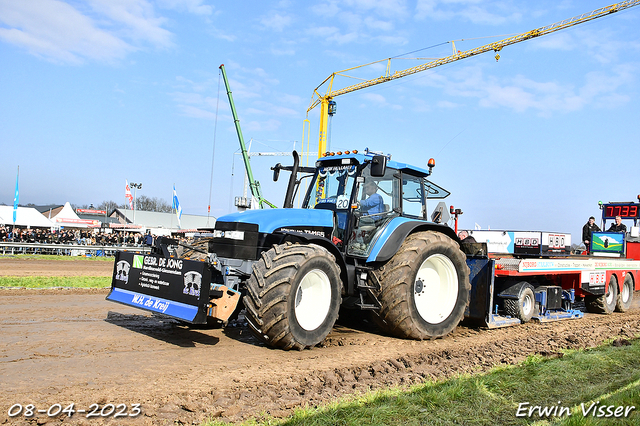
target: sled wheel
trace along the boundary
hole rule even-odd
[[[300,350],[314,346],[324,340],[332,329],[337,317],[341,301],[341,289],[340,272],[333,255],[321,246],[310,244],[287,244],[277,245],[262,254],[262,258],[253,266],[252,274],[246,284],[247,293],[243,300],[246,310],[246,318],[251,329],[258,338],[270,346],[287,350],[294,349]]]
[[[529,322],[534,315],[535,299],[533,288],[530,284],[523,287],[519,295],[518,299],[504,299],[504,308],[506,314],[519,319],[523,323]]]
[[[453,331],[462,318],[469,299],[469,269],[466,263],[466,258],[455,241],[441,233],[426,231],[410,235],[403,243],[398,251],[386,264],[369,274],[370,285],[379,289],[377,296],[382,306],[375,319],[379,326],[389,333],[402,338],[423,339],[441,337]]]

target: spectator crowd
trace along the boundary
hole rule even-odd
[[[144,244],[144,235],[136,232],[121,232],[117,231],[109,233],[102,232],[90,229],[63,230],[51,230],[47,228],[42,229],[40,228],[31,229],[6,226],[0,226],[0,242],[35,243],[60,244],[97,245],[122,246],[120,245],[135,246],[140,246]]]

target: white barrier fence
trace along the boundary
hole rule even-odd
[[[150,246],[124,246],[102,245],[55,244],[45,243],[27,243],[5,242],[0,242],[0,255],[6,255],[29,254],[45,254],[94,257],[95,256],[114,256],[116,251],[125,251],[150,252]]]

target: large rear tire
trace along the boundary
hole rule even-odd
[[[585,299],[585,304],[588,312],[606,314],[610,314],[615,310],[618,297],[618,293],[617,280],[615,275],[611,275],[607,291],[605,294],[598,296],[587,296]]]
[[[629,310],[631,306],[633,301],[634,287],[634,283],[633,278],[630,274],[626,274],[626,276],[621,290],[618,295],[616,303],[616,311],[621,312],[625,312]]]
[[[312,347],[323,341],[332,329],[337,317],[341,301],[341,285],[339,268],[333,255],[321,246],[310,244],[305,245],[288,243],[283,245],[277,245],[262,254],[262,258],[254,265],[252,274],[246,285],[247,293],[243,300],[246,310],[246,318],[253,333],[268,345],[286,350],[295,349],[300,350]]]
[[[374,319],[383,330],[398,337],[416,339],[420,340],[445,336],[453,330],[463,318],[465,309],[469,300],[469,269],[466,263],[466,257],[455,242],[444,234],[428,231],[411,234],[403,243],[398,251],[386,264],[369,274],[370,285],[380,289],[377,295],[382,307]]]

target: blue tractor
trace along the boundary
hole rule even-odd
[[[427,201],[448,197],[447,191],[428,180],[435,163],[430,159],[428,170],[393,161],[386,154],[353,152],[329,154],[318,160],[313,168],[299,167],[296,153],[293,166],[274,166],[274,181],[282,170],[292,171],[283,209],[243,211],[218,218],[203,262],[181,259],[179,263],[166,261],[173,258],[167,247],[176,241],[159,238],[153,253],[138,259],[135,269],[133,254],[118,253],[111,292],[108,299],[164,314],[193,323],[203,323],[215,319],[224,323],[244,306],[246,319],[253,333],[267,345],[288,350],[310,348],[323,341],[332,329],[341,309],[368,312],[383,331],[402,338],[427,339],[444,336],[451,332],[463,318],[469,299],[469,268],[455,232],[445,224],[428,220]],[[293,195],[300,184],[299,172],[307,173],[309,184],[300,208],[293,208]],[[122,269],[126,269],[126,283],[122,282]],[[121,280],[116,279],[119,263]],[[167,284],[154,285],[153,279]]]

